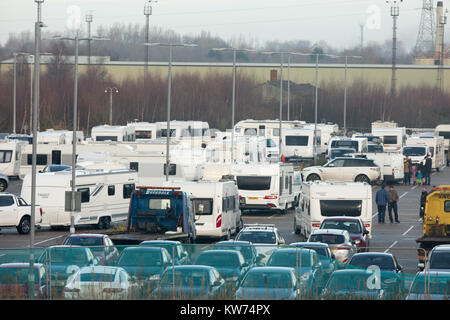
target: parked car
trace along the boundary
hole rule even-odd
[[[352,270],[348,269],[346,270],[338,270],[333,273],[327,284],[321,294],[322,299],[329,300],[380,300],[384,298],[384,293],[383,289],[373,286],[368,286],[368,283],[372,283],[369,278],[373,274],[364,270]]]
[[[148,247],[144,246],[139,246],[137,247],[127,247],[122,251],[118,261],[117,266],[124,268],[130,275],[136,278],[141,288],[141,294],[144,296],[148,296],[151,292],[158,284],[166,267],[172,266],[172,259],[171,257],[165,248]]]
[[[30,263],[6,263],[0,265],[0,299],[28,299],[28,279],[30,267]],[[38,299],[43,299],[47,297],[47,281],[45,269],[43,265],[39,263],[35,263],[33,266],[34,274],[34,297]]]
[[[450,245],[440,245],[436,246],[430,251],[428,261],[429,266],[427,269],[431,271],[450,272]],[[419,262],[418,266],[421,271],[425,268],[425,264]]]
[[[130,276],[123,268],[110,266],[91,266],[87,267],[83,267],[68,278],[66,286],[64,288],[64,295],[65,299],[80,299],[85,300],[89,299],[102,300],[122,300],[136,297],[136,294],[138,289],[137,284],[133,282]]]
[[[238,233],[235,240],[240,241],[248,241],[252,243],[255,247],[258,253],[259,254],[263,254],[267,257],[270,256],[271,252],[275,249],[280,245],[285,243],[284,239],[279,232],[275,225],[271,224],[245,224],[243,229]]]
[[[228,250],[236,250],[242,253],[243,256],[249,267],[260,266],[264,265],[261,262],[265,256],[262,254],[258,254],[256,249],[254,245],[248,241],[244,241],[229,240],[223,241],[218,242],[214,245],[213,249]]]
[[[320,285],[324,283],[324,273],[322,265],[316,251],[304,248],[282,248],[275,250],[269,258],[266,266],[271,267],[287,267],[294,268],[296,272],[298,284],[301,291],[301,296],[316,296],[320,294],[321,290]]]
[[[9,179],[6,175],[2,174],[0,174],[0,192],[3,192],[7,190],[9,183]]]
[[[50,281],[51,290],[56,290],[57,295],[61,293],[69,276],[77,271],[81,268],[87,266],[94,266],[98,265],[98,261],[90,249],[86,247],[74,246],[57,246],[53,246],[46,248],[36,262],[43,264],[48,272],[47,276]]]
[[[108,235],[100,234],[72,234],[67,236],[63,242],[63,245],[74,245],[86,247],[89,247],[94,255],[97,259],[100,265],[115,265],[117,262],[119,257],[119,253],[118,249],[114,246],[111,240]]]
[[[297,243],[292,243],[288,246],[292,247],[310,249],[316,251],[321,262],[324,276],[323,277],[323,281],[320,285],[321,288],[323,288],[333,272],[338,268],[336,260],[334,255],[331,251],[327,243],[313,242],[295,242]]]
[[[211,299],[216,299],[224,295],[226,291],[225,286],[225,281],[221,276],[218,270],[213,267],[201,265],[178,265],[180,266],[168,267],[165,271],[158,287],[153,291],[152,295],[153,299],[181,299],[185,300],[198,299],[202,300]]]
[[[338,180],[348,182],[364,182],[369,183],[378,181],[380,179],[381,169],[374,163],[372,159],[349,157],[337,157],[322,166],[313,166],[303,169],[302,174],[302,181],[311,181],[320,180],[324,181],[331,180]]]
[[[347,230],[350,234],[351,239],[355,244],[357,248],[357,252],[365,252],[369,251],[369,231],[364,227],[364,223],[362,221],[359,217],[351,217],[344,216],[340,217],[329,217],[324,219],[321,224],[320,229],[332,229]]]
[[[196,265],[205,265],[209,266],[214,267],[218,270],[220,274],[225,280],[230,288],[233,289],[235,288],[249,269],[249,266],[240,252],[236,250],[208,250],[201,253],[197,258],[195,262]]]
[[[256,267],[249,270],[249,271],[241,282],[235,294],[235,299],[240,300],[294,300],[301,295],[301,292],[297,280],[295,268],[281,267]]]
[[[154,247],[165,248],[174,261],[174,265],[186,265],[191,263],[191,259],[188,253],[180,241],[164,240],[151,240],[147,241],[144,241],[139,244],[139,246]]]
[[[385,292],[386,298],[393,299],[397,299],[403,297],[404,287],[403,267],[397,262],[397,260],[394,255],[389,253],[383,253],[372,252],[368,253],[358,253],[353,256],[348,263],[350,268],[366,269],[371,266],[379,266],[381,273],[381,285]]]
[[[319,229],[313,231],[308,239],[308,242],[318,242],[327,243],[332,252],[335,256],[336,260],[342,263],[347,263],[349,260],[357,250],[351,239],[349,232],[345,230],[331,229]]]
[[[422,271],[417,274],[414,279],[412,283],[408,294],[405,299],[408,300],[446,300],[450,299],[450,272],[446,271],[431,271],[426,273]]]

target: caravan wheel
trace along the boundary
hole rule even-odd
[[[97,227],[100,229],[109,229],[111,225],[111,221],[110,217],[101,217],[98,222]]]

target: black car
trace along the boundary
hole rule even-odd
[[[243,256],[249,267],[262,266],[261,260],[266,256],[257,253],[255,246],[253,246],[251,242],[247,241],[226,240],[228,241],[222,241],[218,242],[214,245],[213,249],[228,250],[236,250],[240,251]]]

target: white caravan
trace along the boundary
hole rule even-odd
[[[20,163],[22,156],[21,149],[28,144],[26,142],[18,140],[0,140],[0,173],[5,175],[9,177],[18,177],[20,174]]]
[[[327,181],[329,182],[315,181],[313,182],[307,182],[302,185],[301,195],[299,204],[295,211],[294,224],[294,229],[296,233],[308,238],[312,231],[319,229],[324,218],[336,216],[360,217],[363,222],[365,227],[369,232],[369,237],[371,237],[372,216],[372,188],[368,183],[353,182]]]
[[[450,161],[450,151],[449,153],[450,145],[450,124],[440,124],[442,125],[438,125],[435,129],[435,136],[440,136],[444,138],[445,142],[445,150],[447,165],[449,165]]]
[[[260,136],[272,138],[278,146],[279,134],[280,120],[258,120],[248,119],[246,120],[242,120],[235,124],[234,128],[235,132],[235,136]],[[301,128],[307,123],[303,121],[294,120],[296,121],[282,121],[282,130],[290,128]]]
[[[432,169],[439,170],[446,165],[445,152],[445,143],[444,138],[440,136],[430,137],[420,136],[422,137],[411,137],[407,139],[405,148],[404,155],[411,154],[413,159],[417,163],[423,160],[426,155],[429,154],[432,160]],[[426,152],[424,156],[422,154]],[[414,156],[417,154],[419,156]]]
[[[392,121],[385,121],[377,120],[379,121],[372,122],[371,127],[372,129],[377,128],[397,128],[398,126],[398,124],[396,122]]]
[[[43,132],[38,132],[37,136],[38,138],[37,140],[38,144],[72,144],[73,136],[73,131],[48,129]],[[77,143],[80,143],[84,141],[84,135],[83,131],[76,131]]]
[[[81,211],[74,213],[74,217],[75,225],[97,225],[102,228],[108,228],[111,222],[115,222],[122,221],[127,219],[130,197],[137,183],[137,173],[131,170],[92,171],[84,170],[76,170],[76,191],[81,192]],[[40,225],[45,227],[66,226],[70,226],[71,222],[71,216],[70,207],[71,199],[70,195],[72,180],[72,172],[66,171],[46,173],[40,173],[36,175],[36,203],[39,204],[45,213],[42,221]],[[27,202],[31,202],[31,175],[26,175],[22,186],[21,195]]]
[[[134,129],[135,133],[135,137],[136,141],[150,141],[156,139],[157,135],[157,124],[155,123],[141,122],[129,122],[131,123],[127,123],[127,127],[130,127]]]
[[[192,202],[195,214],[196,233],[198,237],[205,237],[230,239],[231,235],[237,234],[243,226],[243,222],[241,218],[241,212],[239,208],[239,199],[238,190],[234,181],[221,181],[217,182],[207,181],[188,182],[184,181],[170,181],[164,183],[164,187],[178,187],[183,191],[189,193]]]
[[[367,138],[356,138],[338,137],[334,137],[329,140],[328,148],[327,157],[330,158],[332,149],[345,148],[350,148],[354,149],[358,153],[364,153],[368,152],[368,142]]]
[[[286,129],[282,131],[282,142],[281,146],[282,154],[285,158],[286,161],[291,161],[312,160],[314,157],[314,129],[294,128],[296,129]],[[317,132],[317,136],[321,136],[319,132]]]
[[[383,140],[383,144],[385,151],[401,151],[405,143],[407,138],[406,131],[406,127],[372,127],[372,134],[378,136]]]
[[[337,135],[339,131],[339,127],[337,124],[327,123],[319,123],[317,124],[318,146],[320,143],[320,153],[325,154],[327,153],[329,142],[332,137]],[[316,124],[313,124],[309,123],[304,126],[305,129],[313,129],[314,131],[315,125]]]
[[[123,126],[119,126],[101,125],[93,127],[91,131],[91,135],[92,141],[113,141],[124,142],[135,141],[135,132],[133,127]]]

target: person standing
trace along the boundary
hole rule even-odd
[[[389,195],[389,201],[388,208],[390,223],[393,223],[392,213],[392,209],[394,211],[395,221],[395,222],[400,223],[399,219],[398,218],[398,207],[397,203],[399,199],[398,193],[394,190],[393,186],[390,186],[389,189],[388,193]]]
[[[420,217],[420,221],[422,221],[423,223],[425,210],[426,202],[426,198],[428,194],[427,189],[424,187],[423,186],[420,201],[420,209],[419,213]]]
[[[425,161],[425,175],[424,173],[425,181],[424,185],[430,185],[431,181],[432,164],[432,160],[429,154],[428,154]]]
[[[406,184],[410,185],[411,183],[410,178],[411,180],[411,161],[407,155],[404,160],[404,184]]]
[[[419,186],[423,184],[423,175],[421,171],[422,170],[418,170],[418,172],[416,176],[416,182],[418,186],[419,184]]]
[[[378,223],[385,223],[385,220],[386,206],[389,202],[389,195],[387,191],[385,189],[385,184],[381,185],[381,189],[377,191],[376,196],[376,202],[378,209]]]
[[[413,184],[416,185],[416,178],[417,168],[417,164],[414,164],[412,167],[412,176]]]

